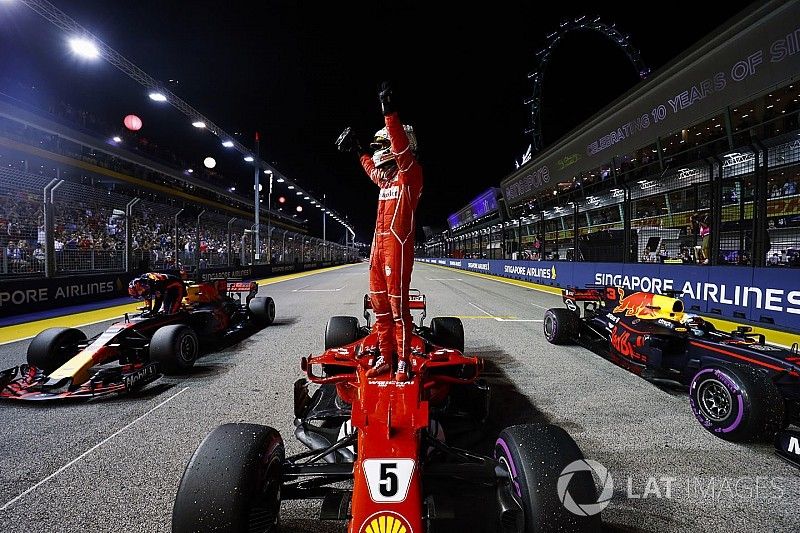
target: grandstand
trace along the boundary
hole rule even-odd
[[[740,15],[562,138],[448,218],[448,230],[429,237],[417,254],[429,257],[629,263],[732,265],[756,267],[800,267],[800,82],[800,54],[798,45],[800,10],[795,2],[770,2]]]
[[[204,268],[253,264],[253,200],[214,184],[225,181],[210,170],[188,174],[178,156],[148,144],[137,143],[130,149],[109,143],[103,134],[91,129],[99,123],[96,117],[63,104],[37,109],[17,99],[0,94],[0,245],[3,251],[0,266],[0,278],[46,277],[95,272],[117,272],[149,269]],[[305,224],[276,210],[262,209],[261,261],[272,264],[291,264],[318,261],[342,261],[354,254],[350,248],[309,236]]]

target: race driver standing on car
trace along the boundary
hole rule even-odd
[[[338,150],[356,152],[367,175],[380,188],[376,224],[370,259],[370,299],[376,318],[379,354],[367,376],[378,376],[388,373],[391,369],[393,355],[398,357],[395,378],[398,382],[410,380],[410,345],[413,323],[409,307],[409,289],[414,258],[415,226],[414,213],[420,197],[423,184],[423,173],[415,155],[417,146],[413,128],[402,124],[395,109],[392,88],[388,82],[383,82],[379,92],[379,98],[386,126],[377,132],[371,145],[374,151],[372,155],[363,149],[347,127],[337,141]]]

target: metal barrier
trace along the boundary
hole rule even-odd
[[[0,168],[0,247],[2,247],[2,257],[0,261],[0,275],[7,276],[42,275],[45,270],[45,238],[43,200],[44,189],[51,180],[44,177],[25,173],[13,165],[21,162],[7,163]]]
[[[252,221],[177,203],[174,199],[165,198],[163,203],[116,192],[114,184],[91,178],[75,176],[52,176],[58,172],[42,168],[39,174],[27,171],[25,160],[0,166],[0,245],[3,251],[0,261],[0,280],[15,277],[49,277],[82,273],[119,272],[139,270],[166,270],[179,268],[200,269],[253,264],[254,234]],[[261,264],[291,264],[353,259],[358,255],[355,249],[282,229],[261,227]]]
[[[124,270],[126,206],[130,198],[84,184],[62,181],[53,187],[51,194],[54,217],[54,231],[55,269],[56,273],[74,273]]]

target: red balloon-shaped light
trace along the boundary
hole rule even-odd
[[[126,116],[123,121],[126,128],[132,131],[136,131],[142,128],[142,120],[136,115],[131,114]]]
[[[279,203],[285,203],[286,200],[285,197],[282,196],[278,198]]]

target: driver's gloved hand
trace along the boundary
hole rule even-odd
[[[362,146],[350,127],[346,127],[338,138],[336,142],[337,149],[342,152],[353,152],[358,155],[368,153]]]
[[[394,103],[394,98],[392,86],[389,81],[383,81],[379,89],[379,99],[383,115],[388,115],[395,112],[396,110]]]

